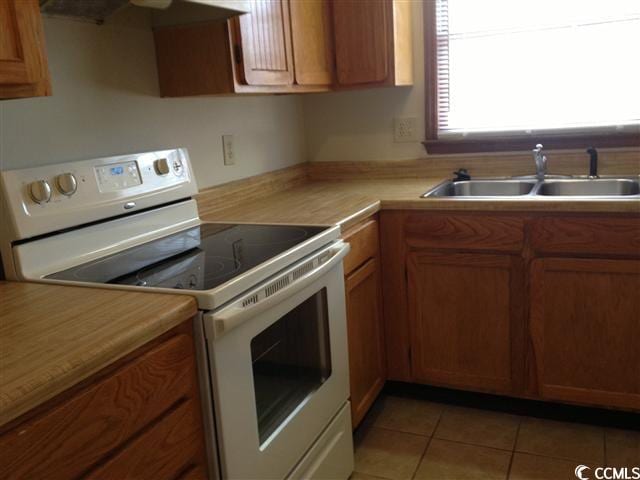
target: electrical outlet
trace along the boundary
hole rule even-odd
[[[418,142],[417,129],[417,117],[404,117],[402,118],[394,118],[394,142]]]
[[[235,165],[235,154],[234,139],[233,135],[222,135],[223,147],[223,151],[224,165]]]

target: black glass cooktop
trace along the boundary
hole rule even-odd
[[[326,229],[328,227],[266,225],[238,225],[205,223],[199,226],[66,270],[48,276],[47,278],[74,281],[199,290],[211,289],[303,242]]]

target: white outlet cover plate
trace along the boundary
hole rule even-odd
[[[417,123],[417,117],[398,117],[394,119],[394,142],[418,142]]]
[[[222,135],[223,147],[223,153],[224,165],[235,165],[235,156],[234,139],[234,135]]]

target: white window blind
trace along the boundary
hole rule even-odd
[[[500,132],[517,134],[555,131],[560,129],[579,130],[598,128],[637,131],[640,124],[640,0],[435,0],[438,136],[483,135]]]

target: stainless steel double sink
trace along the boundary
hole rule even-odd
[[[423,194],[421,198],[503,198],[507,197],[524,198],[562,197],[567,199],[574,198],[612,199],[627,199],[640,198],[640,188],[639,177],[618,177],[584,178],[575,177],[567,178],[546,178],[542,180],[524,177],[511,177],[509,178],[475,179],[458,181],[454,180],[446,181]]]

